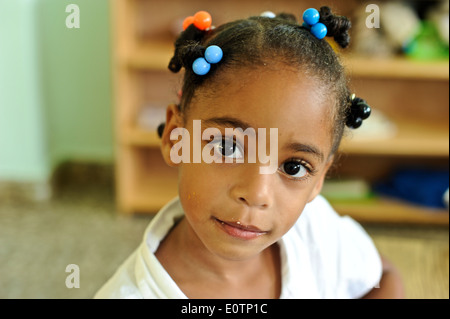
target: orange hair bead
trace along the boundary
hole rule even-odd
[[[194,16],[194,25],[200,30],[206,30],[210,28],[212,24],[212,20],[211,16],[208,12],[204,11],[198,11]]]
[[[183,22],[183,30],[186,30],[190,25],[194,23],[194,17],[192,16],[190,16],[186,18],[185,19]]]

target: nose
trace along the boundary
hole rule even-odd
[[[261,209],[267,209],[273,204],[273,192],[274,174],[260,174],[259,165],[249,164],[244,166],[242,172],[238,175],[238,179],[232,187],[230,193],[233,199],[234,200],[249,207]]]

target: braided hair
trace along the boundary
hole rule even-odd
[[[220,75],[220,70],[247,66],[252,65],[256,67],[264,65],[266,61],[275,60],[297,68],[309,76],[317,80],[327,90],[327,94],[335,97],[335,103],[332,114],[334,124],[332,128],[333,137],[332,154],[337,151],[344,132],[345,126],[356,129],[370,114],[370,108],[365,101],[359,98],[351,97],[345,72],[336,53],[327,41],[318,39],[310,32],[308,28],[299,24],[295,16],[291,14],[282,13],[273,18],[261,16],[256,16],[224,24],[216,28],[205,30],[198,30],[193,23],[184,30],[176,41],[174,55],[169,64],[169,69],[176,74],[184,67],[185,71],[179,110],[183,112],[187,110],[197,90]],[[329,7],[321,7],[320,12],[320,20],[327,28],[327,36],[332,37],[341,48],[346,48],[350,41],[349,31],[351,24],[348,18],[333,14]],[[192,71],[192,64],[195,59],[204,56],[205,48],[211,45],[218,45],[223,51],[223,59],[219,64],[211,65],[211,69],[206,76],[199,76]],[[157,130],[161,137],[165,126],[161,125]]]

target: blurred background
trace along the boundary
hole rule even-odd
[[[351,216],[363,224],[382,253],[394,262],[403,274],[407,298],[449,298],[448,206],[449,102],[449,1],[307,1],[243,1],[72,0],[0,0],[0,298],[90,298],[140,242],[146,226],[157,211],[176,194],[176,172],[166,166],[161,159],[156,128],[164,119],[166,105],[177,102],[181,74],[172,74],[166,69],[173,52],[173,42],[179,33],[184,18],[200,10],[211,12],[214,25],[266,11],[295,13],[299,16],[306,8],[327,5],[353,20],[352,43],[349,49],[339,53],[348,71],[355,94],[366,99],[373,109],[373,115],[359,130],[347,133],[335,166],[331,171],[323,192],[340,214]],[[79,266],[80,288],[69,288],[65,281],[72,273],[65,268],[72,264]]]

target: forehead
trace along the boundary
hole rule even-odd
[[[302,72],[284,67],[274,66],[275,67],[244,68],[236,70],[222,72],[208,84],[209,79],[205,79],[206,84],[198,89],[190,105],[189,118],[196,119],[204,119],[221,116],[238,118],[251,124],[253,128],[278,128],[280,139],[299,141],[307,139],[318,144],[323,144],[322,148],[331,147],[331,109],[332,105],[329,97],[316,79],[307,76]]]

